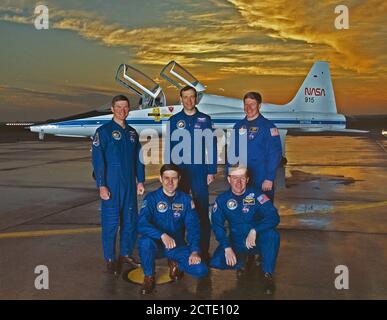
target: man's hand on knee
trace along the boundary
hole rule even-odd
[[[226,263],[228,266],[232,266],[236,265],[237,261],[236,255],[231,247],[225,249],[225,255]]]
[[[246,239],[246,247],[249,249],[251,249],[256,246],[256,231],[255,229],[251,229]]]
[[[161,235],[161,239],[163,243],[167,249],[172,249],[176,247],[176,244],[174,239],[167,234],[165,233]]]
[[[198,264],[201,262],[201,258],[198,254],[197,252],[192,252],[190,256],[189,257],[189,265],[193,265]]]

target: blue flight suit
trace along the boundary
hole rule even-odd
[[[272,122],[260,114],[255,120],[248,121],[246,117],[235,124],[233,128],[234,130],[234,138],[235,140],[230,143],[230,147],[236,146],[235,151],[236,157],[242,152],[246,152],[245,150],[239,150],[239,135],[242,138],[247,138],[247,167],[249,172],[249,185],[262,191],[262,184],[265,179],[274,182],[276,175],[276,171],[282,159],[282,150],[280,136],[277,128]],[[274,201],[274,185],[273,190],[264,192],[271,200]]]
[[[196,113],[192,116],[186,115],[183,108],[183,110],[171,117],[169,121],[170,128],[169,143],[169,153],[166,147],[165,163],[174,163],[178,165],[181,177],[179,187],[183,192],[188,193],[192,190],[192,195],[200,221],[201,232],[201,241],[200,246],[204,259],[208,253],[210,240],[211,228],[209,217],[209,194],[207,180],[207,174],[217,174],[217,152],[216,137],[212,141],[212,149],[208,141],[202,138],[202,149],[194,141],[194,132],[202,132],[201,130],[209,129],[213,132],[211,117],[201,112],[196,109]],[[186,155],[186,161],[179,165],[173,155],[173,148],[180,143],[182,145],[181,140],[191,144],[186,146],[192,155]],[[180,137],[178,141],[172,141],[171,137],[174,131],[185,129],[189,132],[191,140],[187,141]],[[180,151],[179,155],[184,159],[184,154]],[[208,155],[206,156],[206,151],[207,149]]]
[[[101,200],[101,208],[102,240],[104,256],[106,260],[115,260],[116,256],[115,251],[118,228],[120,225],[120,256],[132,256],[136,238],[136,226],[138,217],[136,176],[138,183],[144,182],[145,178],[144,166],[140,158],[140,151],[141,147],[137,131],[126,123],[125,129],[112,120],[98,128],[94,136],[92,151],[92,160],[97,187],[106,186],[110,192],[110,198],[107,200]]]
[[[243,267],[245,258],[249,253],[254,254],[259,254],[262,258],[262,268],[264,272],[274,273],[276,259],[278,254],[280,239],[279,234],[275,227],[279,224],[280,219],[276,209],[273,205],[268,196],[254,188],[248,187],[242,196],[236,196],[230,189],[217,197],[213,208],[211,217],[212,221],[212,227],[219,245],[214,254],[210,262],[210,266],[219,269],[239,269]],[[232,248],[237,258],[237,264],[233,267],[226,265],[225,250],[228,246]],[[256,231],[256,246],[251,249],[246,248],[246,238],[253,227]],[[230,233],[228,236],[224,225],[227,220]]]
[[[179,270],[186,272],[195,277],[204,277],[208,272],[208,268],[203,262],[193,265],[189,265],[189,257],[193,251],[200,253],[199,243],[200,241],[200,229],[198,216],[194,209],[193,201],[190,196],[181,191],[177,190],[173,197],[166,196],[161,186],[160,188],[147,194],[140,212],[138,224],[138,232],[141,236],[138,242],[138,248],[142,266],[145,276],[150,276],[154,274],[155,270],[155,260],[158,258],[166,257],[177,262]],[[167,249],[162,242],[161,236],[164,232],[175,240],[176,247],[172,249]],[[188,245],[185,240],[184,229],[186,229]]]

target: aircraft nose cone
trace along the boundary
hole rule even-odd
[[[30,126],[30,131],[33,132],[40,132],[42,130],[42,126],[38,125],[33,125],[35,126]]]

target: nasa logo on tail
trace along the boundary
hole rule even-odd
[[[321,88],[311,88],[305,87],[305,95],[310,96],[326,96],[325,89]]]

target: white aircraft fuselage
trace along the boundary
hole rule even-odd
[[[290,110],[284,106],[262,103],[261,108],[261,114],[270,120],[280,129],[296,129],[304,131],[332,131],[345,129],[346,123],[345,115],[339,114],[334,114],[314,112],[298,112]],[[86,118],[33,126],[31,128],[32,132],[57,135],[57,136],[82,137],[92,137],[98,127],[112,119],[112,114]],[[197,106],[200,111],[210,115],[213,121],[215,128],[227,129],[232,127],[237,121],[244,118],[243,101],[239,99],[226,98],[218,96],[204,95],[201,101],[209,99],[218,101],[223,104],[211,104],[204,102],[199,103]],[[139,132],[148,129],[152,129],[156,130],[161,134],[163,122],[168,121],[170,116],[182,110],[182,105],[171,105],[171,106],[137,110],[130,111],[127,122]],[[226,102],[231,105],[225,105]]]

